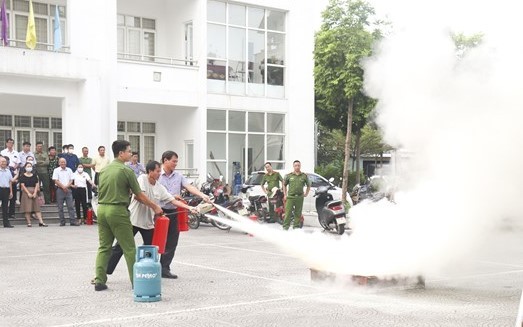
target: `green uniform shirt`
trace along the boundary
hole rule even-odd
[[[135,195],[141,193],[142,191],[133,170],[128,167],[118,160],[116,159],[100,171],[99,184],[99,204],[120,205],[128,206],[130,197],[129,194],[130,189]]]
[[[49,162],[49,158],[46,152],[45,154],[44,152],[40,153],[35,152],[36,166],[36,171],[40,174],[48,174]]]
[[[297,175],[294,173],[290,173],[285,176],[284,183],[284,185],[288,185],[287,197],[288,196],[303,196],[304,192],[303,188],[306,186],[310,186],[311,184],[306,173],[299,173],[301,174]]]
[[[273,188],[275,187],[279,188],[280,187],[280,183],[278,182],[283,181],[283,180],[282,176],[277,172],[273,172],[271,175],[265,174],[262,180],[261,185],[265,185],[267,182],[267,189],[269,194],[271,194]]]
[[[92,158],[88,157],[83,157],[83,156],[79,158],[80,163],[84,165],[84,164],[89,164],[89,166],[92,162]],[[92,179],[92,170],[91,168],[87,168],[84,166],[84,172],[86,172]]]

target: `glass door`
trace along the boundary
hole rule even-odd
[[[17,129],[16,132],[16,138],[15,143],[16,145],[15,150],[18,151],[22,151],[22,147],[24,142],[29,142],[32,144],[34,143],[31,136],[31,130],[21,129]]]
[[[0,148],[4,149],[6,142],[7,139],[12,137],[12,131],[9,127],[9,129],[5,128],[1,128],[3,129],[0,129]]]
[[[39,130],[35,131],[35,144],[32,144],[32,148],[34,149],[36,145],[37,142],[42,142],[43,144],[43,149],[47,149],[50,145],[50,132],[46,131],[37,131]]]

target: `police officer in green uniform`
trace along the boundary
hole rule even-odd
[[[136,249],[135,244],[133,230],[128,209],[129,203],[129,191],[133,192],[136,199],[151,208],[157,215],[162,214],[162,210],[160,206],[151,201],[142,191],[138,183],[134,171],[124,164],[130,160],[132,154],[129,142],[124,140],[113,141],[112,148],[115,160],[100,172],[99,183],[99,204],[97,212],[98,220],[99,246],[96,262],[95,291],[101,291],[107,289],[106,283],[107,279],[106,271],[109,259],[111,255],[112,245],[115,238],[121,246],[126,260],[131,284],[133,281],[133,267],[135,260]]]
[[[286,201],[285,210],[285,219],[283,223],[283,229],[288,230],[292,221],[294,220],[293,228],[300,228],[300,219],[302,212],[304,198],[309,194],[311,184],[306,174],[301,172],[301,164],[299,160],[295,160],[293,163],[293,171],[285,176],[283,184],[283,188]],[[302,191],[305,186],[307,187],[305,193]],[[291,215],[294,209],[294,216]]]
[[[263,190],[270,198],[273,194],[273,188],[277,188],[280,189],[280,181],[284,181],[282,177],[279,173],[274,171],[270,162],[266,162],[265,167],[267,172],[262,179],[261,186]],[[270,220],[267,222],[274,223],[275,221],[274,204],[269,201],[269,212]],[[267,188],[265,188],[265,184],[267,184]]]

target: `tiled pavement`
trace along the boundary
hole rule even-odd
[[[0,326],[316,326],[514,326],[523,284],[523,231],[504,231],[485,244],[481,257],[463,261],[464,267],[440,276],[427,276],[427,289],[344,287],[337,285],[325,285],[311,282],[309,272],[305,264],[272,245],[234,230],[227,232],[203,225],[182,235],[172,270],[181,277],[177,280],[162,280],[163,301],[155,303],[134,303],[126,268],[122,261],[108,282],[109,290],[96,293],[88,282],[92,278],[97,245],[97,226],[63,227],[52,225],[47,228],[18,226],[13,229],[0,229],[0,250],[2,254],[0,266]]]

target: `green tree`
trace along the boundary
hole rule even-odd
[[[375,158],[376,163],[379,156],[381,163],[383,158],[383,153],[392,149],[392,147],[385,143],[384,143],[381,132],[374,124],[368,124],[362,129],[361,144],[361,150],[362,154],[373,155]]]
[[[362,60],[372,55],[372,47],[376,39],[380,37],[380,21],[372,22],[375,13],[373,7],[363,0],[330,0],[328,7],[323,13],[323,21],[320,31],[316,34],[315,53],[315,66],[316,118],[325,126],[329,128],[340,128],[346,130],[346,137],[344,147],[344,162],[342,192],[343,199],[345,202],[348,183],[351,137],[355,128],[357,133],[365,124],[366,118],[375,105],[375,100],[369,98],[362,92],[364,71],[362,67]]]
[[[451,37],[454,42],[456,49],[457,54],[460,58],[464,57],[469,50],[479,45],[482,41],[483,37],[483,33],[478,33],[470,35],[466,35],[463,33],[451,33]]]

